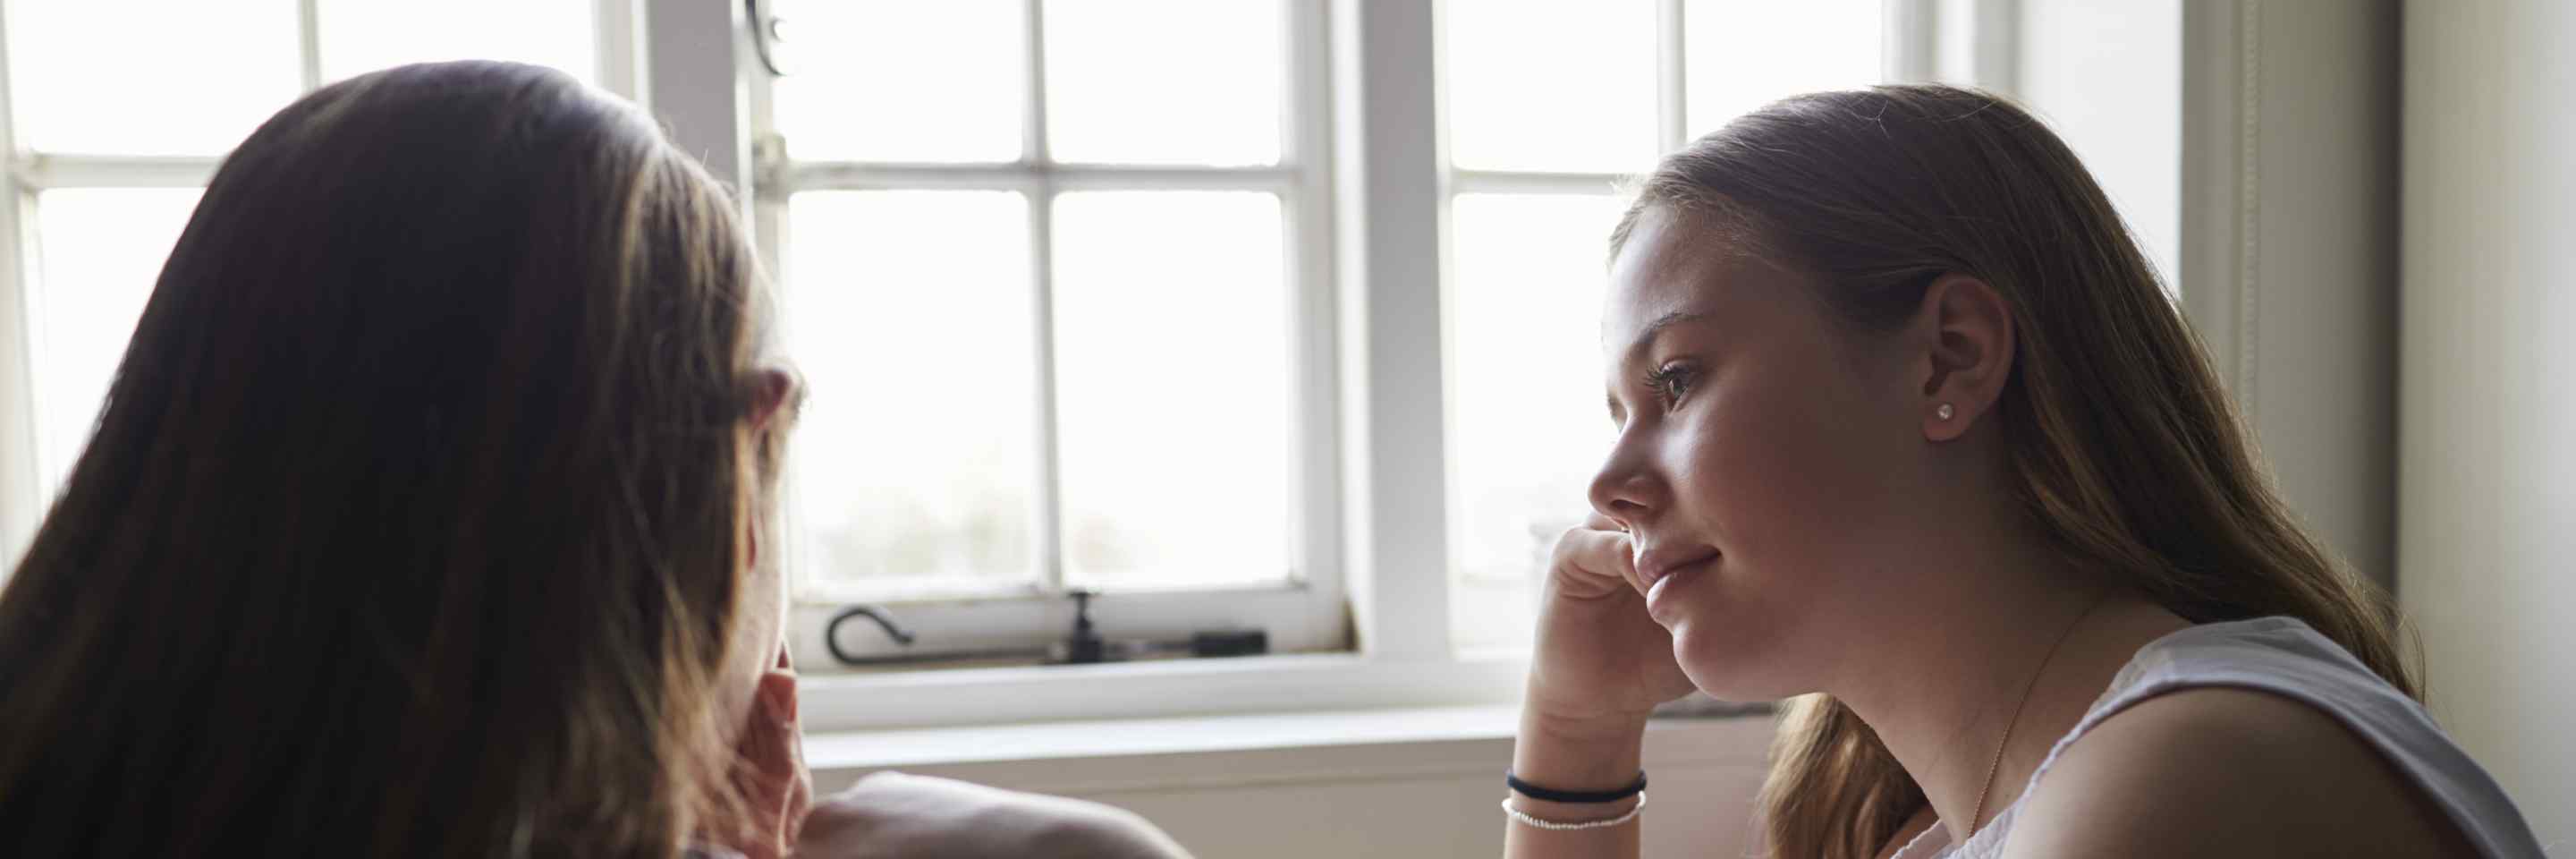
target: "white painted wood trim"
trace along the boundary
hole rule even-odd
[[[820,783],[834,783],[871,770],[941,767],[1025,767],[1035,789],[1076,793],[1268,783],[1283,780],[1340,780],[1462,768],[1498,775],[1518,730],[1518,707],[1501,705],[1301,712],[807,734],[804,752]],[[1774,723],[1769,713],[1717,718],[1657,719],[1648,723],[1648,745],[1658,763],[1700,762],[1763,765]],[[1249,768],[1233,764],[1249,760],[1260,764]]]
[[[1924,82],[1938,79],[1941,65],[1940,17],[1943,11],[1940,0],[1884,0],[1882,7],[1882,79],[1893,82]]]
[[[1444,161],[1440,127],[1437,0],[1333,0],[1336,213],[1342,352],[1346,572],[1360,646],[1373,658],[1398,661],[1446,660],[1451,650],[1448,592],[1450,575],[1445,416],[1443,289],[1440,249],[1445,246]]]
[[[1688,61],[1686,41],[1687,0],[1657,0],[1655,41],[1656,61],[1657,149],[1659,153],[1677,150],[1688,142],[1689,129],[1688,108]],[[1464,192],[1466,188],[1454,186],[1453,190]]]
[[[1621,174],[1467,170],[1452,170],[1450,177],[1450,189],[1453,194],[1488,193],[1523,194],[1565,194],[1606,196],[1618,193],[1623,183],[1632,178]]]
[[[0,583],[5,583],[40,523],[45,509],[36,451],[31,334],[26,285],[33,282],[32,195],[25,192],[18,169],[0,171]],[[0,157],[18,161],[7,57],[7,9],[0,4]]]
[[[1343,651],[1351,647],[1342,575],[1336,312],[1333,282],[1328,24],[1323,0],[1292,0],[1282,4],[1286,96],[1282,105],[1282,160],[1274,165],[1221,166],[1060,163],[1048,141],[1044,4],[1025,0],[1020,34],[1026,66],[1022,151],[1015,161],[988,164],[795,161],[783,157],[764,111],[766,77],[749,67],[755,134],[768,139],[757,172],[763,244],[774,245],[793,224],[778,216],[788,195],[807,190],[961,189],[1010,191],[1028,198],[1038,354],[1034,442],[1040,492],[1032,502],[1041,537],[1041,577],[985,587],[948,581],[872,581],[865,589],[811,581],[800,585],[792,635],[808,670],[835,671],[823,656],[822,626],[838,603],[867,602],[887,606],[922,637],[917,651],[943,651],[1032,646],[1060,639],[1070,624],[1071,602],[1064,595],[1056,540],[1051,301],[1052,199],[1061,192],[1102,190],[1221,190],[1275,193],[1283,205],[1282,239],[1289,252],[1284,323],[1292,328],[1290,395],[1297,427],[1296,581],[1113,593],[1094,602],[1104,635],[1169,637],[1205,629],[1253,627],[1268,631],[1273,652]],[[851,629],[842,639],[850,652],[879,657],[901,653],[875,633]],[[763,254],[776,267],[777,250]]]
[[[750,151],[749,98],[737,54],[748,50],[743,5],[729,0],[645,0],[645,40],[642,54],[651,65],[644,76],[644,101],[668,127],[672,143],[699,160],[714,176],[743,191],[746,219],[754,166]]]
[[[55,188],[161,188],[202,187],[209,183],[222,160],[217,157],[181,156],[112,156],[65,154],[22,154],[13,159],[11,170],[20,189],[31,192]]]
[[[2203,0],[2183,4],[2183,227],[2179,271],[2180,301],[2257,441],[2283,496],[2331,550],[2369,578],[2389,584],[2395,563],[2396,417],[2397,16],[2394,0]]]
[[[2250,214],[2255,185],[2249,173],[2257,125],[2245,99],[2257,82],[2248,61],[2243,21],[2249,6],[2244,0],[2203,0],[2184,4],[2182,209],[2184,213],[2179,266],[2172,284],[2216,371],[2232,388],[2237,386],[2241,349],[2239,340],[2240,294],[2253,267],[2245,255],[2253,221]]]
[[[914,189],[963,190],[1005,190],[1030,193],[1049,187],[1059,191],[1087,190],[1237,190],[1295,194],[1302,181],[1302,171],[1291,165],[1256,167],[1213,167],[1044,164],[1033,160],[1000,164],[933,164],[793,162],[786,167],[775,191]]]
[[[1320,856],[1485,857],[1500,855],[1506,823],[1496,805],[1505,794],[1499,775],[1510,759],[1515,713],[1507,706],[1084,723],[978,731],[808,736],[805,749],[820,793],[828,795],[885,763],[903,771],[1108,803],[1141,814],[1197,855],[1233,859],[1309,859]],[[1653,778],[1653,802],[1640,821],[1644,856],[1752,856],[1753,798],[1763,778],[1772,719],[1756,717],[1652,721],[1644,738],[1643,761]],[[907,747],[931,747],[933,753],[887,757]]]
[[[595,73],[600,88],[646,107],[648,75],[645,42],[645,0],[594,0],[594,43],[597,54]]]
[[[319,0],[296,0],[297,10],[299,75],[302,92],[311,92],[324,84],[322,67]]]
[[[1295,475],[1297,566],[1303,578],[1303,623],[1289,636],[1313,643],[1308,649],[1349,649],[1354,638],[1348,619],[1348,584],[1343,526],[1340,347],[1342,340],[1335,282],[1334,138],[1329,8],[1324,0],[1290,0],[1285,6],[1289,62],[1282,156],[1295,172],[1294,187],[1283,195],[1287,216],[1285,241],[1290,266],[1292,343],[1296,344],[1294,390],[1298,453]]]
[[[1398,660],[1351,654],[1309,654],[1223,659],[1176,660],[1077,666],[1013,667],[808,677],[800,685],[805,725],[811,732],[858,731],[1209,715],[1306,712],[1320,710],[1476,705],[1517,706],[1528,664],[1520,658]]]
[[[2007,93],[2019,91],[2021,82],[2020,0],[1968,0],[1973,3],[1973,85],[1990,91]]]

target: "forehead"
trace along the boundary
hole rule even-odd
[[[1614,365],[1649,326],[1671,314],[1691,313],[1723,318],[1742,318],[1748,309],[1741,307],[1750,286],[1790,275],[1749,252],[1727,230],[1713,229],[1696,216],[1655,206],[1642,213],[1629,238],[1611,264],[1601,334],[1603,351]]]

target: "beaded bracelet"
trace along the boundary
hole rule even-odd
[[[1646,804],[1648,796],[1640,791],[1636,796],[1638,803],[1624,814],[1610,819],[1570,823],[1544,820],[1530,815],[1514,807],[1508,798],[1501,803],[1501,808],[1512,821],[1538,829],[1549,831],[1579,831],[1615,827],[1637,820]]]

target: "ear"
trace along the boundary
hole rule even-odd
[[[1911,327],[1922,336],[1916,341],[1928,344],[1922,362],[1919,412],[1925,437],[1932,442],[1947,442],[1961,437],[1997,404],[2014,366],[2016,332],[2010,306],[1992,286],[1973,276],[1951,274],[1938,277],[1928,286]]]
[[[799,398],[801,386],[793,372],[782,368],[770,367],[757,371],[752,383],[749,417],[753,430],[765,429],[783,412],[790,411],[789,405]]]

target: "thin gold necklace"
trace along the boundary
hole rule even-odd
[[[1967,822],[1967,832],[1962,837],[1962,843],[1975,834],[1981,821],[1983,811],[2002,757],[2021,713],[2041,677],[2059,649],[2077,626],[2108,597],[2107,591],[2100,595],[2081,613],[2062,630],[2027,683],[1993,755],[1970,818]]]

